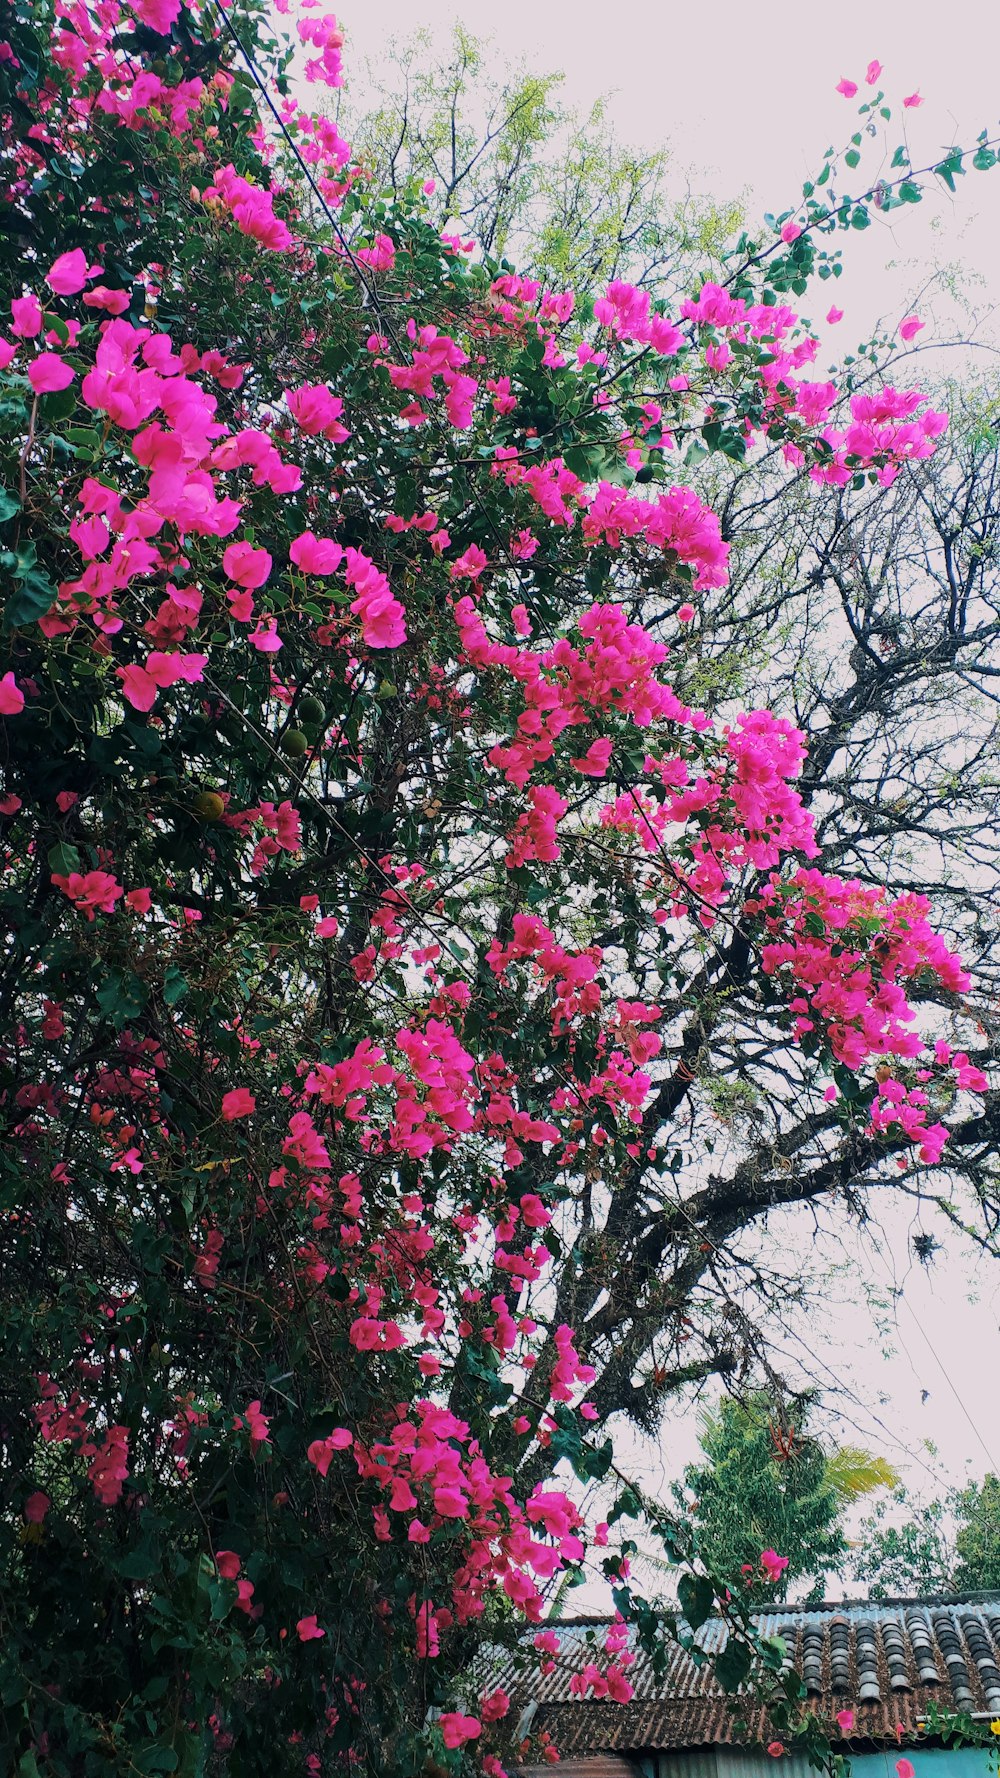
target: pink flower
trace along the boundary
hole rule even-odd
[[[452,566],[450,571],[452,579],[465,578],[476,578],[487,566],[488,558],[479,546],[473,544],[458,558]]]
[[[251,1602],[254,1591],[254,1584],[246,1578],[237,1582],[238,1595],[235,1607],[256,1621],[262,1614],[262,1608],[253,1606]]]
[[[903,98],[903,104],[904,108],[915,108],[921,105],[924,101],[918,90],[917,91]]]
[[[391,238],[383,233],[376,236],[374,245],[370,247],[359,247],[355,249],[355,256],[359,261],[368,265],[377,271],[390,270],[395,266],[395,248]]]
[[[0,370],[6,369],[15,357],[17,349],[16,345],[0,335]]]
[[[855,1717],[854,1711],[850,1709],[844,1709],[837,1713],[836,1720],[838,1727],[844,1735],[848,1733],[854,1728]]]
[[[914,1778],[915,1769],[911,1761],[905,1757],[898,1760],[895,1768],[899,1778]]]
[[[252,1114],[256,1108],[256,1098],[246,1087],[229,1090],[223,1097],[222,1104],[222,1116],[225,1121],[231,1121]]]
[[[789,1564],[789,1559],[778,1555],[772,1548],[763,1552],[760,1559],[762,1568],[769,1582],[774,1583],[779,1581],[782,1574]]]
[[[915,314],[903,319],[898,329],[899,336],[905,342],[912,340],[925,325]]]
[[[36,297],[32,294],[25,297],[13,299],[11,303],[12,323],[11,331],[22,338],[35,338],[41,330],[43,317],[41,308]]]
[[[42,353],[28,367],[28,378],[34,391],[39,394],[55,392],[67,388],[74,379],[74,371],[57,353]]]
[[[865,80],[868,85],[874,85],[879,78],[882,72],[882,63],[876,59],[872,59],[869,63],[866,70]]]
[[[422,191],[426,196],[432,196],[436,189],[436,181],[433,179],[428,179],[423,182]]]
[[[101,310],[113,316],[120,316],[129,308],[131,300],[130,294],[122,290],[115,290],[103,285],[98,285],[91,291],[84,294],[82,300],[85,306]]]
[[[531,634],[532,626],[526,606],[522,603],[512,608],[511,617],[516,634],[522,637],[526,637]]]
[[[312,531],[306,531],[292,541],[289,550],[290,560],[306,574],[329,575],[336,571],[343,556],[342,546],[334,540],[316,537]]]
[[[23,1510],[25,1521],[32,1524],[38,1524],[42,1523],[51,1504],[50,1497],[42,1491],[36,1491],[29,1496],[25,1502]]]
[[[182,0],[132,0],[132,9],[137,17],[152,30],[162,35],[169,35],[172,26],[180,13]]]
[[[269,1419],[261,1412],[261,1404],[258,1398],[246,1405],[245,1414],[245,1421],[251,1437],[251,1444],[255,1446],[269,1441]]]
[[[305,1642],[325,1637],[326,1632],[318,1625],[316,1615],[312,1614],[298,1620],[296,1627],[300,1641]]]
[[[773,1741],[768,1746],[767,1751],[770,1756],[774,1758],[778,1758],[782,1756],[785,1750],[783,1744],[779,1741]]]
[[[142,666],[132,664],[126,667],[116,669],[116,674],[122,681],[122,695],[132,707],[141,711],[147,711],[151,709],[157,697],[158,687]]]
[[[18,714],[23,710],[25,699],[24,694],[17,685],[13,671],[8,671],[0,680],[0,715],[7,716]]]
[[[241,1566],[241,1560],[235,1551],[228,1550],[216,1551],[215,1559],[217,1570],[224,1579],[231,1580],[236,1580]]]
[[[133,664],[115,671],[122,682],[122,696],[136,709],[147,711],[152,708],[160,689],[168,688],[179,682],[196,683],[202,680],[208,657],[203,653],[183,654],[153,650],[142,665]]]
[[[801,235],[802,231],[801,226],[791,221],[784,224],[780,232],[781,239],[787,244],[791,244]]]
[[[262,653],[276,653],[283,647],[282,641],[277,631],[276,619],[271,619],[262,625],[259,621],[257,627],[249,637],[250,644]]]
[[[324,435],[333,443],[342,443],[350,436],[349,431],[339,422],[343,411],[342,398],[333,396],[325,384],[312,385],[304,385],[294,390],[285,390],[285,398],[289,409],[302,431],[312,436]]]
[[[443,1712],[439,1720],[439,1724],[446,1748],[456,1749],[479,1737],[482,1731],[482,1724],[478,1718],[455,1712]]]
[[[833,304],[826,314],[826,320],[828,324],[833,325],[837,324],[843,317],[844,312]]]
[[[96,266],[89,266],[83,249],[77,248],[64,253],[58,257],[46,275],[45,280],[54,292],[61,295],[75,294],[82,290],[85,283],[101,269]]]
[[[605,737],[594,741],[583,756],[572,760],[573,768],[584,775],[600,778],[606,775],[610,761],[613,743],[610,738]]]
[[[483,1697],[480,1701],[481,1720],[485,1722],[499,1720],[509,1713],[511,1699],[506,1692],[499,1688],[491,1694]]]
[[[321,1476],[326,1477],[335,1451],[349,1448],[353,1442],[353,1436],[346,1428],[336,1428],[325,1440],[314,1440],[307,1448],[307,1459],[319,1472]]]
[[[858,87],[856,83],[846,78],[842,78],[836,87],[836,91],[846,98],[852,98],[858,93]]]
[[[149,913],[151,904],[151,890],[147,887],[142,887],[128,892],[125,897],[125,904],[132,912],[141,913]]]
[[[123,888],[109,873],[101,870],[94,870],[87,873],[73,872],[66,876],[54,872],[51,880],[81,911],[85,912],[88,921],[94,921],[97,911],[114,913],[116,900],[124,893]]]
[[[238,585],[248,590],[255,590],[262,586],[269,577],[272,566],[272,558],[266,549],[254,547],[245,540],[240,540],[228,546],[223,555],[223,568],[228,577]]]
[[[686,624],[692,621],[696,616],[695,607],[689,603],[684,603],[678,608],[677,615],[678,621]]]

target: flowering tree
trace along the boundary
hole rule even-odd
[[[819,485],[891,485],[902,464],[930,457],[948,422],[913,389],[855,393],[844,425],[831,423],[837,388],[805,376],[817,346],[784,301],[816,263],[815,236],[865,208],[806,204],[670,315],[621,280],[590,297],[505,273],[432,228],[416,194],[371,191],[326,112],[295,96],[340,83],[337,23],[305,8],[287,41],[254,6],[193,8],[177,0],[46,0],[15,16],[1,50],[5,195],[20,262],[9,266],[0,401],[4,474],[3,879],[3,1370],[0,1391],[4,1753],[21,1774],[419,1772],[427,1759],[498,1775],[509,1699],[463,1679],[485,1628],[541,1619],[545,1582],[600,1558],[607,1527],[588,1525],[555,1465],[586,1479],[615,1471],[602,1420],[642,1378],[641,1316],[618,1303],[609,1262],[628,1241],[636,1310],[689,1289],[726,1218],[726,1180],[664,1201],[653,1180],[686,1181],[673,1129],[690,1094],[704,1024],[747,991],[814,1110],[867,1155],[934,1158],[949,1139],[939,1108],[987,1083],[968,1055],[915,1021],[919,994],[959,1011],[967,978],[920,896],[824,873],[798,783],[805,753],[793,723],[759,708],[715,723],[671,676],[670,647],[727,579],[728,543],[682,467],[693,448],[740,458],[766,440]],[[733,1684],[749,1672],[753,1640],[744,1609],[701,1571],[687,1527],[653,1512],[682,1580],[687,1636],[718,1602],[733,1631],[719,1670]],[[629,1656],[620,1629],[580,1687],[626,1700]],[[619,1553],[604,1559],[622,1613],[654,1632]],[[626,1485],[614,1514],[642,1508]]]
[[[356,152],[381,185],[401,196],[420,187],[429,215],[443,227],[459,225],[496,259],[506,254],[522,271],[550,286],[586,285],[626,278],[659,295],[685,278],[693,263],[710,264],[731,238],[742,216],[738,205],[718,206],[698,193],[687,193],[680,203],[665,189],[670,157],[665,150],[637,151],[617,142],[605,100],[600,100],[583,116],[559,101],[560,75],[498,64],[496,46],[456,24],[438,51],[425,30],[360,69],[350,60],[345,87],[336,97],[336,116]]]

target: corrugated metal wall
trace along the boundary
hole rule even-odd
[[[788,1757],[773,1759],[765,1754],[723,1747],[682,1752],[663,1752],[642,1758],[632,1755],[646,1778],[817,1778],[804,1758]],[[987,1778],[992,1769],[988,1749],[912,1748],[906,1750],[915,1768],[916,1778]],[[900,1756],[896,1748],[882,1752],[851,1756],[852,1778],[896,1778],[896,1761]]]

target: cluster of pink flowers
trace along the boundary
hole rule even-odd
[[[239,230],[271,251],[286,252],[294,245],[294,238],[287,224],[274,211],[272,193],[241,176],[231,164],[215,173],[212,184],[202,192],[202,202],[217,201],[228,209]]]
[[[789,1000],[798,1037],[821,1029],[838,1061],[859,1069],[869,1057],[893,1054],[904,1059],[917,1055],[923,1046],[918,1034],[907,1028],[915,1017],[900,982],[930,976],[945,989],[959,993],[969,986],[968,974],[928,923],[928,898],[910,894],[890,902],[884,890],[803,868],[786,883],[775,877],[747,906],[747,913],[760,915],[769,941],[762,948],[762,967],[766,976],[787,976],[794,992]]]
[[[88,1463],[87,1474],[98,1500],[105,1505],[113,1505],[120,1499],[129,1473],[128,1462],[129,1428],[115,1424],[107,1428],[98,1444],[91,1435],[87,1422],[90,1406],[75,1392],[62,1404],[57,1386],[49,1375],[42,1373],[38,1378],[41,1398],[33,1411],[44,1443],[69,1443]]]
[[[449,335],[441,333],[431,324],[420,327],[411,319],[407,325],[407,335],[414,347],[409,365],[388,364],[389,379],[395,388],[410,392],[414,398],[400,414],[411,425],[423,424],[429,417],[419,401],[434,398],[436,379],[440,379],[445,391],[445,407],[450,423],[459,430],[471,424],[478,385],[474,378],[462,372],[461,368],[468,360],[468,355]]]

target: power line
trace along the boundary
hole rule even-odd
[[[962,1412],[994,1473],[1000,1473],[1000,1466],[988,1447],[964,1400],[929,1336],[906,1298],[902,1297],[903,1306],[908,1310],[912,1319]]]
[[[903,1289],[896,1283],[891,1266],[879,1243],[873,1239],[870,1244],[873,1252],[877,1255],[887,1274],[892,1292],[893,1316],[900,1342],[916,1375],[916,1365],[899,1326],[898,1307],[900,1303],[907,1309],[915,1326],[982,1450],[992,1471],[1000,1475],[1000,1466],[987,1445],[981,1432],[935,1346],[905,1295]]]

